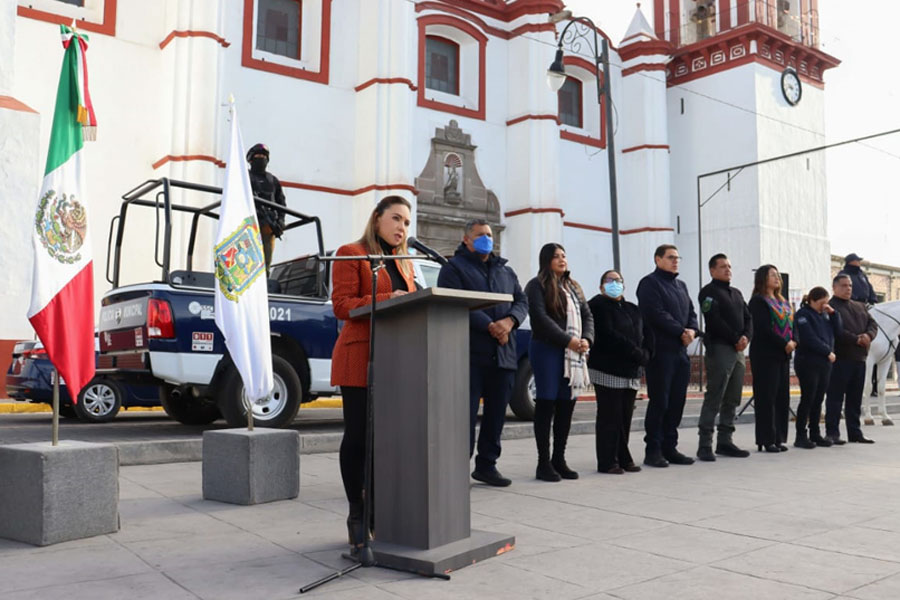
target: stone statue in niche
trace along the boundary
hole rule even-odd
[[[486,188],[478,172],[475,154],[476,147],[471,141],[471,135],[462,130],[456,120],[451,120],[447,126],[436,129],[422,172],[415,180],[417,192],[417,213],[416,237],[445,256],[452,256],[462,237],[464,225],[469,219],[478,218],[487,220],[492,226],[495,248],[501,252],[502,231],[500,204],[495,194]]]
[[[459,205],[462,201],[462,171],[463,167],[461,158],[455,153],[448,153],[444,161],[444,182],[443,195],[446,202],[453,205]]]

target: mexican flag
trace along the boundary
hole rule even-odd
[[[46,349],[48,356],[68,386],[72,398],[75,402],[80,391],[94,376],[95,366],[93,270],[88,212],[84,182],[83,148],[85,139],[93,139],[96,121],[88,90],[88,74],[85,56],[88,41],[87,36],[61,25],[62,42],[65,49],[59,83],[44,178],[35,213],[33,234],[34,262],[31,304],[27,316]]]

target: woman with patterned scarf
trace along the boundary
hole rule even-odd
[[[792,307],[782,294],[782,279],[776,267],[768,264],[758,268],[755,273],[753,294],[748,304],[753,321],[753,337],[749,351],[753,383],[756,441],[758,451],[775,452],[787,451],[788,422],[790,393],[789,374],[790,357],[797,345],[794,340]]]
[[[578,473],[569,468],[565,459],[565,451],[575,404],[576,397],[591,386],[587,365],[587,354],[594,337],[593,318],[581,288],[570,276],[564,248],[555,242],[543,245],[539,255],[539,273],[524,287],[529,303],[529,312],[532,334],[529,350],[529,356],[536,384],[534,427],[538,456],[536,476],[540,480],[556,482],[564,479],[578,479]],[[553,451],[551,459],[550,446],[551,426],[553,431]]]

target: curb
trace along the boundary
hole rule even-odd
[[[147,441],[133,441],[112,442],[119,450],[120,466],[152,465],[185,462],[197,462],[202,460],[202,438],[200,439],[166,439]],[[342,432],[326,432],[324,433],[300,433],[299,454],[318,454],[338,451],[342,440]],[[504,425],[502,440],[524,439],[533,437],[533,425],[529,422],[511,420]],[[694,438],[687,430],[693,429],[695,434],[699,419],[699,414],[683,415],[680,429],[685,430],[681,438],[684,443],[690,445]],[[594,419],[581,419],[572,421],[571,435],[593,435],[595,430]],[[304,408],[339,408],[342,404],[340,398],[325,398],[304,405]],[[644,424],[644,416],[636,416],[632,422],[631,432],[643,432]],[[737,424],[747,424],[755,422],[754,413],[748,412],[735,419]],[[887,406],[889,414],[900,415],[900,404],[892,404]],[[40,405],[31,405],[23,403],[11,405],[25,409],[31,408],[42,409]],[[41,410],[21,410],[17,412],[49,412],[49,406]],[[13,412],[2,410],[10,404],[0,402],[0,412]]]
[[[4,399],[0,401],[0,414],[44,413],[51,413],[51,407],[49,404]],[[302,405],[302,409],[333,408],[342,408],[342,401],[340,398],[321,398]],[[122,412],[164,412],[161,406],[147,407],[134,406],[136,407],[122,408]]]
[[[194,440],[162,440],[114,443],[119,448],[120,464],[126,466],[161,464],[183,462],[196,462],[202,460],[202,439]],[[317,454],[339,451],[343,433],[337,432],[327,433],[300,433],[300,454]],[[524,439],[533,437],[533,426],[530,422],[515,421],[506,423],[503,430],[502,440]],[[688,434],[686,430],[696,430],[700,415],[685,415],[682,419],[680,430],[685,430],[681,440],[686,444],[692,444],[694,437]],[[572,422],[571,435],[593,435],[595,430],[595,421],[582,419]],[[643,432],[644,417],[635,417],[632,422],[631,432]],[[746,412],[735,420],[736,424],[749,424],[755,422],[754,415]],[[900,405],[888,406],[890,414],[900,415]]]

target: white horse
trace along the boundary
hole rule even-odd
[[[863,394],[863,417],[866,425],[874,425],[874,420],[871,408],[872,374],[873,367],[877,365],[877,393],[883,425],[894,425],[893,421],[886,411],[885,393],[886,379],[897,348],[900,331],[900,301],[894,301],[873,306],[868,311],[878,326],[878,332],[869,349],[866,364],[865,384]],[[900,361],[897,368],[900,369]]]

